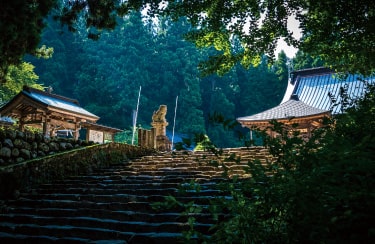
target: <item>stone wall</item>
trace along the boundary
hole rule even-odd
[[[58,153],[48,156],[5,166],[0,166],[0,198],[8,198],[17,197],[20,190],[27,190],[41,183],[47,183],[56,180],[63,179],[68,176],[72,176],[92,172],[94,169],[107,166],[113,163],[126,162],[129,158],[133,158],[151,154],[156,151],[152,149],[143,148],[126,144],[112,143],[106,144],[97,144],[67,152]]]
[[[12,129],[5,128],[0,128],[0,166],[10,165],[15,163],[19,163],[28,160],[55,154],[61,152],[79,148],[95,144],[92,142],[90,142],[65,138],[60,138],[56,137],[52,138],[48,138],[44,137],[42,133],[27,132],[23,132]]]

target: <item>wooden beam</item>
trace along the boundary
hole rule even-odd
[[[66,110],[55,108],[50,107],[47,109],[53,113],[61,115],[63,115],[65,119],[66,118],[71,117],[69,118],[80,120],[96,121],[100,118],[92,117],[86,115],[75,113],[70,112]]]
[[[50,122],[49,123],[55,127],[61,127],[61,129],[71,129],[75,130],[76,124],[77,123],[65,121],[62,120],[50,119]]]
[[[30,120],[22,122],[25,124],[39,124],[43,123],[43,120],[41,119],[39,120]]]

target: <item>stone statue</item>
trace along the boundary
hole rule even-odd
[[[165,105],[160,105],[158,110],[153,113],[152,118],[152,122],[151,124],[155,132],[155,148],[161,151],[166,151],[170,150],[171,146],[171,144],[167,136],[166,135],[166,128],[168,125],[168,123],[165,117],[167,112],[167,106]]]
[[[155,122],[166,122],[165,116],[167,112],[167,106],[165,105],[160,105],[158,110],[153,112],[152,121]]]
[[[151,125],[152,125],[151,130],[139,129],[138,134],[138,145],[147,147],[151,147],[156,149],[160,151],[171,151],[171,143],[166,135],[166,127],[169,125],[165,117],[167,113],[167,105],[160,105],[158,110],[153,112]]]

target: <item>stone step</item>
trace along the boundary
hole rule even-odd
[[[133,183],[133,181],[127,182],[120,181],[116,182],[116,181],[109,183],[104,184],[102,183],[87,183],[83,182],[69,183],[44,184],[37,187],[39,188],[29,191],[35,194],[40,193],[54,193],[58,192],[67,193],[71,193],[78,192],[76,193],[88,192],[88,190],[82,188],[88,188],[91,192],[95,189],[102,190],[108,190],[110,194],[117,193],[121,190],[153,189],[156,189],[185,188],[191,187],[198,184],[194,182],[183,182],[179,183],[173,182],[155,182]],[[220,184],[220,181],[212,182],[203,182],[198,185],[201,190],[214,190]],[[227,181],[222,181],[221,183],[225,183]]]
[[[20,198],[22,199],[8,201],[10,202],[7,203],[15,207],[28,206],[36,208],[84,208],[99,209],[103,209],[129,211],[137,211],[154,212],[149,202],[138,202],[140,201],[134,202],[131,201],[127,202],[95,202],[91,201],[69,200],[60,200],[40,199],[34,200],[26,199]]]
[[[95,203],[116,202],[131,202],[133,203],[138,202],[142,203],[146,202],[151,203],[160,202],[164,201],[166,196],[172,195],[172,194],[154,195],[145,196],[141,195],[115,194],[117,195],[104,195],[90,194],[86,195],[72,194],[41,194],[39,195],[32,195],[22,199],[25,201],[37,201],[41,199],[44,201],[60,201],[64,204],[69,201],[76,206],[76,201],[89,202]],[[184,203],[193,201],[197,204],[208,205],[209,201],[213,199],[217,196],[225,196],[220,192],[216,191],[216,192],[209,191],[212,193],[206,192],[192,192],[177,194],[173,194],[177,200]]]
[[[77,228],[88,228],[104,230],[111,230],[115,232],[120,232],[153,233],[162,232],[166,230],[171,233],[180,233],[189,229],[189,226],[187,222],[158,222],[160,223],[144,221],[120,221],[111,219],[95,218],[86,216],[72,217],[53,217],[29,215],[10,214],[6,215],[2,214],[2,223],[0,223],[0,232],[10,227],[15,229],[17,228],[21,228],[26,225],[34,226],[47,227],[51,223],[59,228],[63,228],[65,226],[69,226]],[[199,230],[207,233],[209,228],[213,225],[207,224],[196,223],[195,227]],[[88,238],[88,236],[79,235],[82,238]]]
[[[86,239],[74,237],[60,237],[60,238],[49,236],[43,235],[39,236],[35,235],[32,236],[15,233],[0,232],[0,240],[5,243],[21,244],[28,243],[70,243],[74,244],[95,243],[105,243],[122,244],[126,244],[127,242],[123,240],[99,240],[93,241],[89,239]]]
[[[212,189],[205,187],[199,186],[199,189],[194,189],[194,186],[188,185],[185,186],[181,185],[180,188],[164,188],[160,189],[152,188],[151,189],[147,188],[144,189],[140,188],[126,188],[126,186],[122,186],[122,189],[116,188],[95,188],[93,187],[88,190],[81,188],[72,188],[70,187],[53,190],[54,189],[39,189],[37,193],[34,192],[30,194],[24,193],[20,195],[24,198],[36,199],[41,198],[62,199],[67,199],[67,198],[84,200],[99,197],[112,200],[119,199],[123,200],[126,199],[133,199],[137,197],[137,199],[146,198],[149,200],[153,200],[152,196],[162,196],[171,195],[182,196],[188,192],[190,196],[195,197],[200,196],[198,197],[222,196],[227,194],[218,189]],[[147,194],[139,194],[141,193],[149,193]]]
[[[20,239],[25,242],[36,241],[45,242],[59,240],[60,242],[69,241],[76,241],[81,243],[95,241],[105,241],[105,243],[112,243],[112,240],[120,240],[125,241],[122,243],[176,243],[181,242],[182,233],[164,232],[143,232],[119,231],[111,229],[94,228],[86,227],[80,227],[69,225],[47,225],[43,226],[34,224],[28,224],[16,225],[12,223],[2,222],[0,224],[0,240],[7,240],[12,242]]]
[[[152,223],[171,222],[187,222],[189,216],[195,218],[199,223],[203,223],[208,224],[212,223],[211,215],[208,213],[193,214],[185,215],[180,213],[167,211],[151,213],[142,212],[138,211],[122,211],[103,209],[95,209],[95,210],[87,208],[40,208],[22,207],[19,207],[11,209],[11,213],[2,213],[5,215],[9,214],[30,215],[50,217],[76,217],[89,216],[95,218],[102,218],[100,219],[108,218],[119,221],[134,221],[138,222],[145,221]],[[220,217],[225,219],[225,213]]]
[[[53,191],[51,190],[44,191],[39,189],[39,194],[44,194],[44,196],[48,196],[48,193],[51,197],[54,193],[56,199],[60,195],[61,197],[70,194],[74,198],[81,197],[85,197],[89,198],[95,195],[104,197],[107,196],[108,198],[113,197],[113,199],[118,199],[131,198],[135,195],[142,196],[163,195],[174,194],[178,192],[177,188],[150,189],[147,188],[143,189],[142,188],[136,189],[120,189],[122,190],[115,189],[115,191],[111,191],[111,189],[101,188],[91,188],[87,191],[79,194],[75,193],[71,193],[72,190],[78,190],[80,189],[65,188],[67,189],[62,189],[58,192],[53,193]],[[37,197],[32,197],[35,198]]]
[[[148,213],[155,213],[158,211],[154,209],[153,204],[161,201],[156,201],[152,202],[148,201],[106,201],[100,202],[94,201],[78,200],[71,200],[39,199],[27,199],[21,198],[21,199],[9,201],[8,204],[15,208],[20,207],[45,208],[65,208],[71,209],[80,208],[87,208],[95,210],[100,209],[105,209],[115,211],[142,211]],[[177,200],[186,203],[194,201],[196,205],[203,209],[203,212],[207,212],[209,202],[214,199],[213,197],[209,198],[207,197],[176,197]],[[173,211],[180,212],[185,210],[182,206],[176,205],[169,209],[169,211]],[[160,200],[165,200],[160,195]]]
[[[215,154],[211,152],[172,152],[149,156],[99,169],[95,169],[89,174],[75,176],[48,184],[44,184],[21,194],[19,199],[6,201],[6,206],[1,208],[0,217],[0,237],[1,243],[59,243],[183,243],[181,232],[189,228],[188,222],[190,217],[196,218],[195,227],[205,235],[211,235],[210,228],[215,222],[209,211],[209,203],[217,198],[231,198],[229,192],[220,191],[222,184],[228,184],[230,178],[236,175],[240,177],[249,177],[247,170],[249,161],[259,159],[263,164],[272,159],[262,148],[253,148],[249,150],[239,149],[223,149],[222,154]],[[182,214],[186,209],[181,205],[177,204],[168,208],[157,208],[157,204],[163,202],[168,196],[173,196],[178,202],[188,205],[193,202],[195,207],[202,208],[201,212],[187,215]],[[229,211],[223,210],[218,219],[222,220],[228,218]]]
[[[173,161],[167,161],[163,162],[157,161],[141,161],[131,162],[128,167],[125,167],[121,169],[129,169],[130,166],[132,168],[130,169],[135,169],[150,168],[157,169],[165,167],[180,168],[186,168],[190,169],[195,168],[201,166],[214,166],[216,162],[220,162],[220,164],[225,164],[229,166],[231,165],[240,164],[246,165],[251,161],[257,157],[248,157],[248,161],[246,157],[240,157],[242,158],[231,160],[225,159],[219,159],[219,158],[207,160],[208,159],[197,161],[190,160],[178,161],[179,162]],[[262,157],[258,159],[265,159],[268,157]],[[121,168],[118,168],[119,171]]]
[[[57,190],[61,188],[86,188],[90,189],[95,187],[96,188],[108,188],[119,189],[128,188],[126,187],[129,183],[129,188],[133,188],[137,185],[145,185],[142,188],[161,188],[165,185],[166,187],[171,186],[169,187],[177,186],[183,183],[198,182],[196,183],[204,184],[208,182],[210,184],[217,184],[217,182],[221,182],[227,180],[220,175],[215,177],[209,175],[199,174],[199,176],[190,177],[183,177],[180,175],[177,176],[173,175],[156,176],[142,175],[137,175],[127,176],[122,179],[118,180],[109,180],[95,181],[86,182],[84,178],[80,180],[68,180],[65,182],[60,181],[52,184],[41,185],[38,189],[55,189]],[[152,187],[150,185],[155,185]]]

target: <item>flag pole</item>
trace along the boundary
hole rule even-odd
[[[176,116],[177,106],[178,100],[178,96],[176,96],[175,108],[174,115],[173,127],[172,134],[172,141],[171,143],[172,149],[173,151],[174,143],[174,134],[175,126]]]
[[[133,128],[132,141],[132,145],[134,145],[134,140],[135,136],[136,126],[138,111],[140,98],[141,91],[141,87],[140,85],[139,91],[137,104],[135,113],[135,117],[133,119]]]

